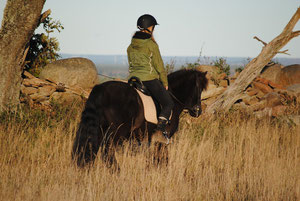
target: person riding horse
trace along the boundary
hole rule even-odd
[[[135,33],[127,50],[128,59],[129,67],[129,77],[135,77],[139,78],[142,83],[147,89],[152,97],[159,103],[161,107],[161,111],[159,115],[158,120],[157,129],[162,132],[163,136],[167,136],[166,126],[170,123],[170,118],[174,104],[173,100],[170,95],[168,91],[168,82],[167,75],[161,55],[159,49],[158,45],[155,40],[153,36],[153,32],[156,25],[158,24],[155,18],[152,15],[146,14],[139,17],[137,21],[137,28],[140,30]]]

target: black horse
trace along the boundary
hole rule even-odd
[[[126,140],[134,139],[138,141],[146,140],[150,144],[152,136],[156,129],[156,125],[150,123],[145,120],[144,113],[143,104],[136,90],[127,83],[116,81],[109,81],[94,87],[86,103],[73,146],[72,155],[73,160],[77,161],[77,166],[83,166],[88,163],[93,162],[100,147],[101,154],[104,161],[111,165],[116,162],[113,148],[121,144]],[[186,108],[190,115],[197,118],[201,113],[201,92],[206,89],[208,81],[206,77],[206,73],[200,72],[196,70],[187,70],[183,69],[175,72],[168,75],[169,90],[175,102],[170,125],[166,128],[169,132],[169,139],[177,131],[180,113]]]

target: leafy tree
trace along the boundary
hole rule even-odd
[[[61,32],[64,28],[60,21],[53,20],[53,18],[49,17],[48,17],[40,24],[40,26],[42,25],[45,32],[46,33],[35,33],[30,40],[29,45],[29,49],[26,57],[25,64],[25,70],[27,70],[34,74],[34,75],[38,76],[41,69],[43,67],[49,63],[56,60],[61,57],[59,56],[57,52],[61,49],[59,49],[59,44],[58,40],[54,37],[52,37],[49,35],[55,31]]]

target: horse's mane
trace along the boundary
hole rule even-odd
[[[170,85],[172,85],[172,87],[175,87],[179,85],[188,80],[193,80],[198,77],[198,81],[200,85],[200,86],[204,91],[207,87],[208,83],[208,81],[206,77],[206,71],[205,73],[197,70],[195,69],[183,69],[176,71],[168,75],[168,80]]]

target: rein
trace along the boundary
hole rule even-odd
[[[200,96],[201,93],[199,93],[199,84],[197,80],[196,81],[196,86],[198,91],[197,96],[197,104],[191,107],[185,107],[185,104],[181,101],[170,91],[168,91],[171,96],[179,103],[185,108],[189,110],[193,110],[195,106],[198,106],[199,108]]]
[[[171,96],[179,103],[183,106],[185,106],[185,104],[180,101],[171,91],[168,91]]]

